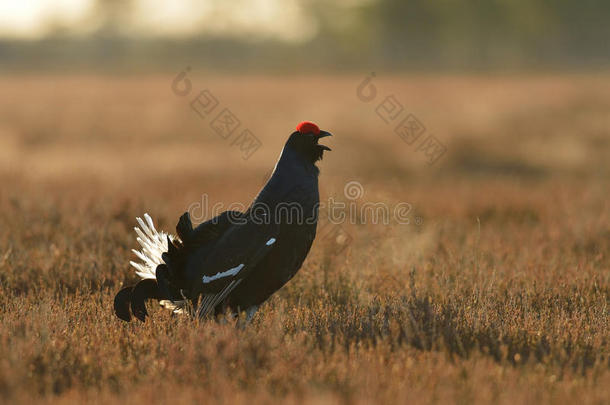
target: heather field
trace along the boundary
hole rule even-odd
[[[610,394],[610,75],[377,75],[370,88],[357,90],[366,76],[224,76],[190,72],[191,92],[183,96],[172,87],[173,75],[128,76],[0,75],[0,401],[4,403],[277,403],[348,404],[391,403],[609,403]],[[249,203],[266,179],[288,135],[301,120],[312,120],[336,136],[325,143],[333,148],[320,164],[321,199],[345,202],[346,219],[337,224],[323,220],[311,252],[297,276],[266,303],[245,329],[234,321],[200,322],[173,316],[150,303],[148,322],[123,323],[111,311],[115,292],[138,279],[129,265],[136,242],[135,217],[149,212],[159,228],[172,231],[180,215],[188,209],[199,223],[209,217],[213,204]],[[426,130],[422,138],[432,134],[447,150],[433,165],[424,151],[397,136],[393,128],[410,112]],[[239,130],[225,140],[210,126],[217,112],[227,107],[240,121]],[[408,207],[402,220],[374,221],[364,208],[374,203],[381,207]],[[213,114],[201,117],[189,104],[204,89],[219,102]],[[248,159],[235,137],[247,127],[261,143]],[[390,95],[405,108],[401,116],[382,102]]]

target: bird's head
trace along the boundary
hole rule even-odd
[[[304,121],[297,125],[296,131],[292,133],[287,142],[285,147],[293,149],[297,153],[313,164],[322,159],[324,151],[330,151],[331,149],[324,145],[319,144],[320,139],[332,135],[328,132],[320,130],[318,126],[312,122]]]

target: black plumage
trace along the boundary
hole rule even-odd
[[[145,235],[138,233],[146,242],[139,241],[145,249],[137,255],[146,261],[143,265],[135,265],[146,278],[135,286],[122,289],[115,298],[115,313],[123,320],[130,320],[129,307],[138,319],[144,320],[147,314],[144,304],[145,299],[158,299],[167,307],[176,311],[185,311],[187,307],[196,308],[193,314],[202,317],[228,310],[233,312],[246,311],[249,319],[259,306],[294,276],[301,266],[310,249],[316,234],[319,199],[317,162],[329,148],[318,143],[319,139],[331,135],[306,122],[300,124],[286,142],[272,175],[246,212],[228,211],[193,228],[188,212],[181,216],[176,227],[178,238],[171,239],[167,235],[166,248],[159,260],[152,252],[151,244],[159,245],[161,237],[155,230],[151,220],[147,215],[148,227],[139,219]],[[154,276],[150,275],[152,265],[156,265]]]

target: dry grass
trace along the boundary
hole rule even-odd
[[[381,97],[392,93],[449,147],[447,155],[433,168],[374,114],[375,105],[360,102],[354,92],[362,77],[193,77],[194,89],[208,88],[262,140],[263,146],[250,160],[242,161],[239,151],[213,133],[170,88],[171,77],[22,77],[0,77],[0,325],[0,402],[8,402],[210,402],[243,403],[264,402],[355,403],[608,402],[610,398],[609,303],[610,295],[609,138],[610,84],[609,77],[390,77],[376,81]],[[321,170],[322,197],[342,196],[345,183],[357,179],[365,188],[363,202],[411,202],[423,225],[343,224],[341,229],[352,239],[347,249],[337,253],[329,224],[318,238],[300,274],[267,303],[246,330],[212,322],[197,324],[153,309],[150,322],[125,324],[113,317],[110,301],[122,283],[136,281],[127,264],[136,241],[132,229],[134,218],[147,210],[164,229],[172,229],[179,215],[206,192],[212,202],[248,202],[261,185],[293,124],[311,118],[336,134]]]

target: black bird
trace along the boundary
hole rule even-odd
[[[292,278],[300,268],[310,249],[316,234],[319,201],[317,161],[322,159],[324,151],[332,149],[318,143],[319,139],[332,135],[310,122],[301,122],[290,136],[283,149],[270,178],[246,212],[228,211],[193,228],[188,211],[181,216],[176,227],[177,237],[157,231],[150,216],[145,213],[144,220],[137,218],[140,228],[135,227],[142,250],[132,250],[141,259],[141,263],[130,262],[142,280],[133,287],[124,288],[115,295],[114,306],[117,317],[129,322],[132,314],[143,322],[147,315],[145,300],[156,299],[165,307],[176,313],[190,313],[200,318],[211,316],[228,310],[235,314],[245,310],[249,321],[260,305]]]

